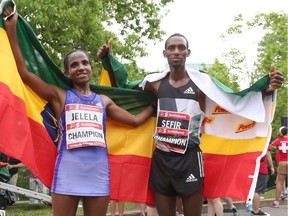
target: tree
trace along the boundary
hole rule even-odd
[[[287,59],[288,39],[288,14],[283,14],[271,13],[269,14],[258,14],[250,24],[252,26],[260,26],[265,30],[265,34],[262,40],[260,41],[258,51],[258,60],[256,64],[257,70],[261,75],[266,74],[265,69],[266,65],[268,65],[272,62],[276,65],[277,69],[283,73],[285,78],[285,83],[283,87],[278,90],[277,103],[277,111],[274,118],[273,127],[276,134],[278,129],[281,125],[281,117],[287,116],[288,110],[287,100],[288,98],[287,67],[288,57]]]
[[[219,62],[219,60],[217,59],[215,59],[213,64],[209,67],[208,67],[204,64],[201,65],[201,70],[203,70],[207,72],[209,74],[216,78],[228,87],[229,87],[234,91],[236,92],[240,90],[240,88],[237,82],[238,78],[238,76],[231,73],[230,74],[230,69],[224,64]]]
[[[235,24],[227,29],[226,35],[222,35],[225,40],[234,35],[240,36],[248,31],[261,30],[257,32],[262,32],[262,37],[261,37],[257,47],[257,60],[253,63],[254,67],[250,71],[247,68],[241,71],[246,71],[246,76],[250,78],[250,84],[260,77],[267,74],[272,62],[276,65],[277,70],[281,71],[286,79],[283,87],[278,90],[277,105],[273,123],[272,125],[274,133],[273,137],[275,137],[278,130],[281,125],[280,121],[282,116],[287,116],[288,110],[287,100],[288,96],[287,91],[287,66],[288,58],[287,60],[288,36],[288,13],[277,13],[273,12],[267,14],[261,13],[257,14],[251,21],[244,22],[243,17],[241,14],[235,17]],[[226,58],[230,58],[230,62],[233,62],[234,67],[242,68],[245,67],[247,58],[239,49],[233,49],[230,53],[226,54]]]
[[[97,51],[100,46],[106,43],[109,38],[114,37],[115,55],[119,54],[124,59],[132,60],[138,57],[142,57],[146,55],[145,46],[148,41],[160,40],[164,33],[160,28],[161,17],[167,13],[162,9],[169,3],[174,0],[160,0],[156,1],[146,0],[124,0],[120,1],[114,0],[50,0],[39,0],[35,1],[25,0],[17,1],[17,9],[22,16],[27,20],[53,61],[60,67],[62,64],[62,60],[67,53],[75,48],[81,48],[89,52],[95,65],[95,71],[99,72],[101,67],[99,61],[96,56]]]

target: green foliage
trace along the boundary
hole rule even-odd
[[[272,158],[273,163],[274,165],[275,171],[274,175],[269,175],[269,178],[267,184],[267,188],[271,188],[275,187],[276,182],[277,170],[277,166],[276,162],[275,157],[277,150],[273,148],[270,151]],[[274,140],[273,136],[272,139],[273,140]],[[274,195],[275,197],[275,194]]]
[[[226,59],[229,70],[230,68],[230,73],[234,74],[238,79],[238,81],[241,81],[245,79],[248,80],[250,86],[257,80],[255,77],[255,72],[249,70],[246,65],[246,55],[240,50],[236,48],[231,48],[231,49],[228,53],[224,53],[223,55]],[[247,76],[237,76],[237,74],[241,75],[242,74],[247,74]]]
[[[18,169],[18,175],[17,186],[24,188],[29,189],[29,180],[30,174],[29,170],[25,167],[22,167]]]
[[[237,82],[238,76],[231,73],[228,67],[221,63],[220,63],[218,59],[215,59],[214,63],[210,66],[212,67],[207,67],[203,64],[201,65],[201,69],[205,71],[209,74],[216,78],[225,85],[232,89],[232,90],[236,92],[240,90],[240,88]]]
[[[142,80],[146,74],[144,70],[139,68],[137,65],[138,64],[134,61],[133,61],[130,63],[125,65],[127,70],[128,71],[131,73],[128,73],[128,80],[134,81],[137,80]]]
[[[252,27],[262,27],[264,32],[264,36],[260,42],[258,48],[258,52],[257,71],[259,71],[260,75],[267,75],[267,66],[270,66],[271,62],[275,64],[279,70],[283,72],[286,77],[287,75],[287,58],[288,36],[288,14],[282,13],[277,13],[263,14],[263,13],[255,16],[252,22],[248,22],[248,25]]]
[[[30,172],[26,167],[22,167],[18,169],[18,175],[17,186],[20,187],[27,189],[29,189],[29,182]],[[18,199],[21,200],[28,200],[29,198],[23,195],[19,194],[17,194]]]
[[[265,34],[259,44],[258,53],[258,60],[256,64],[258,75],[263,75],[267,74],[267,67],[268,69],[272,62],[276,65],[276,69],[282,72],[285,78],[285,85],[278,90],[277,101],[277,111],[275,115],[273,123],[273,127],[274,131],[278,131],[278,129],[281,125],[281,117],[287,116],[288,110],[287,100],[288,98],[287,67],[288,57],[287,59],[288,35],[288,14],[282,13],[271,13],[269,14],[258,14],[251,23],[249,23],[252,27],[256,26],[260,26],[264,29]]]
[[[243,52],[234,48],[228,53],[224,55],[227,59],[228,64],[231,68],[244,74],[250,81],[250,85],[262,76],[269,73],[270,66],[273,62],[276,66],[276,69],[283,73],[285,80],[284,86],[277,91],[277,105],[273,123],[272,122],[273,131],[277,131],[281,124],[281,117],[286,116],[288,112],[287,101],[288,96],[287,87],[288,89],[287,80],[287,66],[288,58],[287,60],[288,34],[288,14],[283,12],[276,13],[276,12],[266,14],[262,13],[257,14],[252,20],[245,22],[241,14],[235,17],[235,24],[227,29],[227,35],[221,35],[225,39],[237,35],[238,36],[244,32],[260,29],[263,34],[263,36],[258,44],[257,55],[257,61],[254,62],[254,67],[253,71],[249,71],[246,67],[246,60],[247,58]]]
[[[142,57],[147,54],[145,50],[146,43],[150,40],[160,40],[164,33],[160,28],[160,23],[161,19],[165,14],[164,7],[174,0],[161,0],[157,1],[141,0],[109,0],[105,1],[99,0],[39,0],[35,1],[25,0],[20,0],[16,2],[19,13],[27,20],[54,62],[60,67],[62,66],[62,60],[66,54],[73,49],[77,48],[81,48],[89,52],[94,63],[95,70],[98,74],[101,70],[101,66],[100,62],[97,58],[97,51],[100,46],[107,43],[109,38],[114,38],[113,43],[116,53],[121,55],[125,59],[132,60],[138,57]]]
[[[6,210],[6,214],[10,216],[40,216],[38,215],[45,216],[51,216],[53,215],[52,210],[52,208],[46,205],[40,204],[35,205],[23,204],[13,204],[12,206],[8,206]]]

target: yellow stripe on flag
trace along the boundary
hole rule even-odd
[[[148,121],[141,125],[136,128],[125,125],[111,120],[112,119],[107,119],[107,142],[109,154],[118,155],[131,154],[151,158],[152,153],[155,147],[153,137],[154,130],[156,121],[156,117],[151,117]]]
[[[109,154],[114,155],[130,155],[141,156],[151,158],[153,150],[155,149],[154,139],[153,138],[154,130],[156,122],[156,117],[152,117],[147,121],[141,125],[136,128],[117,122],[107,118],[107,130],[106,134],[107,134],[106,138],[108,147]],[[102,68],[101,74],[99,80],[98,85],[111,86],[111,83],[108,71]]]
[[[258,137],[251,139],[234,139],[236,140],[222,138],[210,135],[204,134],[202,136],[202,143],[200,146],[203,152],[206,153],[214,154],[227,155],[233,155],[246,153],[251,152],[262,152],[264,148],[267,141],[267,137]]]
[[[43,126],[42,120],[42,116],[40,114],[47,102],[38,96],[28,87],[23,83],[18,73],[16,65],[10,46],[9,41],[7,37],[6,31],[0,27],[0,39],[1,43],[0,50],[0,62],[1,68],[6,69],[0,73],[0,80],[8,86],[13,94],[18,97],[25,101],[27,112],[29,117]]]
[[[103,68],[102,69],[99,79],[98,83],[103,86],[107,86],[111,87],[111,82],[110,80],[108,71]]]

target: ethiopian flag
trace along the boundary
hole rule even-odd
[[[197,71],[195,71],[195,80],[198,75],[206,80],[208,87],[212,85],[227,96],[227,101],[217,100],[218,95],[212,94],[210,100],[210,110],[206,112],[205,131],[201,147],[205,153],[205,197],[217,197],[228,196],[240,200],[245,200],[250,197],[256,182],[260,157],[265,153],[270,136],[270,124],[274,115],[273,96],[266,96],[264,102],[259,100],[260,95],[258,91],[267,87],[269,78],[265,77],[248,90],[238,93],[229,92],[215,80]],[[50,105],[39,97],[28,87],[22,81],[18,74],[16,65],[12,54],[7,36],[1,18],[0,25],[0,149],[3,153],[18,159],[42,181],[47,187],[51,186],[57,149],[57,120]],[[152,137],[154,133],[156,120],[154,116],[139,128],[133,128],[107,119],[107,142],[109,155],[111,182],[111,199],[130,202],[153,204],[153,198],[148,183],[152,153],[155,147]],[[51,60],[27,22],[19,15],[17,26],[17,31],[20,47],[29,70],[47,82],[58,86],[64,89],[70,89],[69,81]],[[137,83],[128,82],[124,66],[110,55],[105,67],[110,72],[115,72],[118,88],[103,86],[91,85],[91,89],[97,93],[105,94],[111,98],[120,106],[135,114],[151,104],[155,97],[151,93],[128,89]],[[257,107],[259,113],[248,112],[254,106],[249,103],[239,103],[251,98],[247,101],[261,102]],[[225,126],[225,121],[232,122],[234,126]],[[221,105],[212,102],[214,101],[221,101]],[[239,105],[236,109],[233,108],[235,103]],[[100,80],[105,80],[104,74]],[[212,92],[205,92],[206,96]]]

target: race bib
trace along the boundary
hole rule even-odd
[[[72,149],[81,147],[92,146],[97,146],[106,147],[105,139],[103,129],[103,112],[102,107],[98,106],[85,105],[81,104],[69,104],[65,106],[66,128],[66,145],[67,149]]]
[[[189,132],[190,118],[191,118],[189,114],[169,111],[165,111],[161,110],[158,114],[156,132],[155,130],[154,139],[159,141],[163,143],[169,150],[180,153],[184,153],[186,151],[188,144]]]

